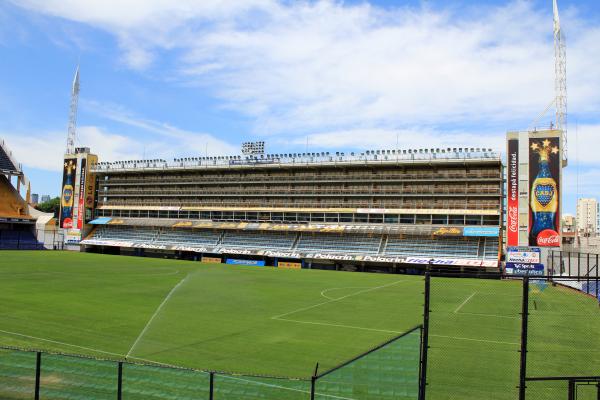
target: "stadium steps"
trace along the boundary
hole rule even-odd
[[[382,235],[382,237],[378,251],[378,252],[379,255],[383,255],[387,246],[388,238],[390,236],[386,235]]]
[[[485,256],[486,245],[485,244],[485,238],[479,240],[478,253],[478,257],[483,259]]]
[[[298,244],[300,240],[301,233],[297,233],[293,243],[290,249],[292,251],[297,249]]]

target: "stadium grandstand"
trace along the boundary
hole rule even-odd
[[[81,243],[84,250],[109,253],[243,262],[311,268],[395,271],[415,270],[430,264],[443,269],[464,270],[497,270],[500,256],[503,187],[502,164],[499,154],[490,149],[472,148],[449,148],[445,149],[377,150],[354,153],[249,154],[232,156],[183,158],[168,162],[162,159],[129,161],[101,162],[91,167],[97,181],[95,219],[90,223],[95,227]]]
[[[31,250],[44,249],[45,236],[47,236],[46,227],[51,230],[53,221],[52,215],[39,212],[29,205],[30,188],[29,182],[23,172],[22,165],[17,162],[4,140],[0,140],[0,250],[7,250],[18,249]],[[25,200],[21,194],[22,187],[26,188],[27,193]],[[53,243],[49,243],[50,249],[55,247]]]

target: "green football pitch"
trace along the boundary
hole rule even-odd
[[[305,378],[309,377],[318,362],[320,370],[327,370],[421,324],[423,308],[423,277],[415,276],[308,270],[280,270],[276,268],[205,264],[196,262],[61,252],[28,252],[0,251],[0,345],[86,355],[102,358],[147,361],[198,369]],[[428,376],[430,399],[515,399],[518,381],[521,299],[522,284],[518,281],[432,278],[430,349]],[[529,375],[600,375],[600,314],[595,300],[567,289],[534,284],[530,292]],[[550,389],[537,383],[539,394]]]

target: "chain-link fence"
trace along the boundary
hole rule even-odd
[[[217,400],[341,400],[345,399],[384,400],[418,400],[419,374],[421,362],[421,327],[419,326],[393,339],[330,370],[306,379],[246,375],[212,371],[204,371],[167,366],[98,359],[80,356],[33,351],[5,347],[0,349],[0,400],[45,399],[49,400],[70,399],[102,400],[107,399],[145,400],[149,399],[180,400],[204,399]]]
[[[519,357],[521,297],[522,289],[520,281],[501,281],[497,276],[493,279],[465,275],[461,278],[440,275],[431,277],[430,288],[430,316],[427,385],[427,399],[438,400],[463,399],[478,399],[513,400],[517,398],[517,390],[519,379]]]

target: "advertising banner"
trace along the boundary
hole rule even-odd
[[[539,248],[524,248],[526,249],[518,248],[509,248],[506,255],[506,261],[516,263],[540,263],[541,256]]]
[[[456,227],[442,227],[431,233],[435,236],[461,236],[464,234],[463,229],[464,228]]]
[[[507,246],[515,246],[519,244],[519,160],[519,155],[518,151],[519,145],[518,139],[509,139],[508,144],[507,199]]]
[[[82,229],[83,225],[83,221],[85,212],[84,213],[85,207],[85,186],[87,174],[87,162],[86,158],[82,158],[81,161],[79,173],[79,191],[78,202],[77,225],[77,229]]]
[[[75,184],[76,158],[64,159],[63,170],[63,180],[61,194],[61,203],[59,223],[61,228],[68,229],[72,229],[73,227],[74,190]]]
[[[539,263],[532,263],[534,264],[526,263],[519,263],[507,262],[505,267],[506,273],[510,275],[533,276],[544,276],[544,265]]]
[[[88,158],[87,165],[85,187],[85,209],[94,209],[95,182],[94,176],[90,174],[90,166],[97,164],[97,156],[93,155],[88,155],[87,160]]]
[[[529,220],[529,246],[559,247],[561,243],[560,230],[560,174],[561,162],[559,137],[548,137],[544,138],[529,138],[529,165],[530,197]]]
[[[443,259],[437,258],[415,257],[407,257],[404,262],[411,264],[421,264],[423,265],[431,263],[433,265],[458,266],[491,267],[497,267],[499,262],[487,260],[484,261],[480,260],[464,259]]]
[[[261,260],[255,260],[235,259],[226,259],[226,264],[240,265],[261,266],[265,266],[265,261]]]
[[[278,268],[285,269],[301,269],[302,264],[297,262],[278,262],[277,265]]]
[[[467,237],[498,237],[500,232],[499,227],[465,227],[463,231],[463,235]]]
[[[201,260],[201,262],[206,263],[220,263],[222,262],[221,258],[215,257],[202,257]]]

